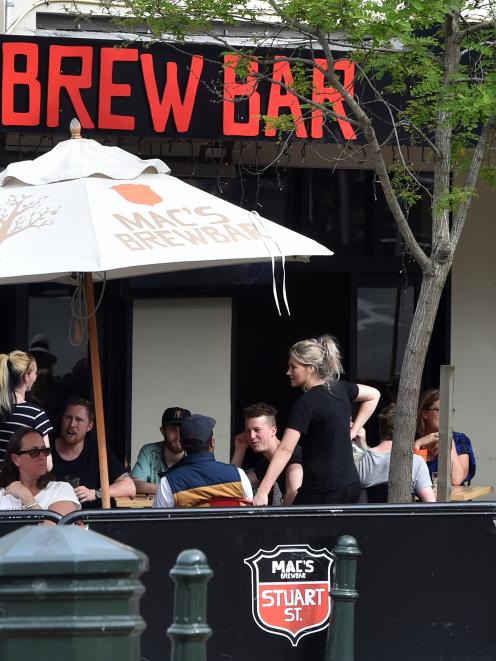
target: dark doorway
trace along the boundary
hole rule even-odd
[[[259,401],[267,401],[279,410],[278,423],[282,431],[290,405],[298,393],[291,391],[286,373],[289,347],[296,341],[326,333],[330,333],[338,339],[342,350],[344,367],[348,377],[351,349],[350,326],[351,304],[350,275],[346,273],[312,273],[290,272],[288,276],[287,286],[291,315],[284,314],[279,317],[269,288],[263,288],[248,295],[238,297],[233,304],[233,345],[232,404],[235,429],[243,429],[242,410],[244,406]]]

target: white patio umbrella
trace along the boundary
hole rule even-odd
[[[307,259],[310,255],[330,256],[332,252],[317,242],[196,188],[170,175],[170,169],[159,159],[143,160],[119,148],[102,146],[96,141],[81,138],[79,122],[72,120],[71,131],[74,139],[61,142],[49,152],[33,160],[10,164],[0,175],[0,283],[18,283],[60,279],[78,273],[87,274],[85,288],[88,307],[89,335],[101,477],[104,507],[109,507],[107,463],[100,369],[91,273],[101,273],[108,279],[213,266],[268,261],[290,259]]]

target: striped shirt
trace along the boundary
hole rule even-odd
[[[53,427],[45,412],[38,406],[29,402],[22,402],[15,405],[10,417],[6,420],[0,422],[0,467],[3,462],[10,437],[18,428],[27,427],[31,427],[35,429],[43,436],[52,431]]]

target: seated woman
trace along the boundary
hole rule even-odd
[[[390,461],[393,441],[394,418],[396,406],[393,402],[381,410],[378,415],[380,442],[376,447],[367,449],[364,455],[357,464],[357,468],[362,488],[367,488],[368,502],[387,502],[387,484],[389,476]],[[425,462],[421,457],[414,455],[412,466],[412,491],[424,502],[436,502],[428,469]]]
[[[432,389],[424,392],[420,397],[417,422],[417,438],[414,445],[415,449],[426,448],[428,451],[427,462],[431,473],[438,471],[439,419],[439,390]],[[453,487],[466,483],[470,483],[476,472],[476,462],[470,439],[463,433],[454,431],[453,436],[451,454],[451,482]]]
[[[17,429],[11,436],[7,447],[6,456],[0,474],[0,510],[50,510],[62,515],[78,510],[81,506],[72,486],[66,482],[53,481],[51,473],[47,469],[47,458],[50,454],[50,448],[45,446],[42,435],[34,429],[29,427]]]

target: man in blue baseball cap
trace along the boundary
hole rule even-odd
[[[222,501],[252,501],[253,493],[249,479],[243,470],[231,464],[216,461],[213,453],[215,445],[213,430],[216,422],[213,418],[195,413],[183,419],[181,429],[181,444],[186,454],[179,462],[174,465],[160,481],[153,503],[155,508],[174,507],[187,507],[210,506]]]

